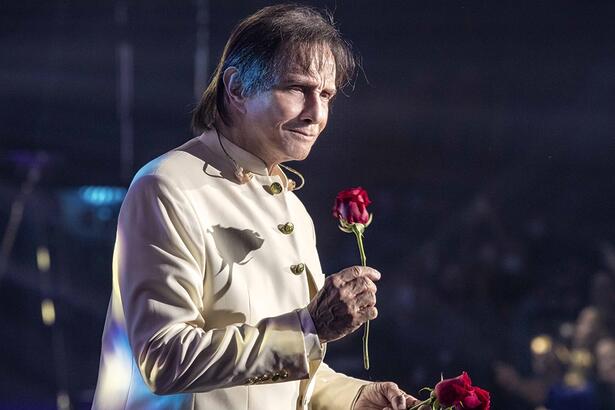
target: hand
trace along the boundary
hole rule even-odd
[[[378,382],[365,385],[362,390],[352,410],[404,410],[421,403],[417,399],[401,390],[394,382]],[[429,406],[421,406],[427,410]]]
[[[361,326],[365,321],[375,319],[378,313],[375,306],[377,289],[374,281],[380,280],[381,274],[376,270],[370,267],[354,266],[343,270],[326,278],[324,285],[310,302],[307,307],[316,328],[320,342],[324,343],[339,339],[353,332]]]

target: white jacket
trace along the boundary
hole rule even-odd
[[[113,262],[113,288],[103,336],[99,375],[93,409],[264,409],[350,409],[360,387],[368,382],[334,372],[322,361],[327,347],[320,344],[306,306],[325,281],[316,248],[313,222],[302,203],[290,189],[292,185],[279,167],[270,175],[260,159],[211,130],[152,161],[139,171],[129,189],[120,213]],[[234,175],[233,164],[220,145],[238,164],[253,175],[251,181],[241,184]]]

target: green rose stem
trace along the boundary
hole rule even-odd
[[[433,410],[437,410],[441,409],[440,403],[438,401],[435,395],[434,389],[424,387],[419,392],[427,391],[430,393],[430,397],[425,400],[420,402],[412,407],[408,407],[407,410],[417,410],[421,408],[421,406],[427,405]],[[454,410],[454,407],[451,407],[444,410]]]
[[[359,223],[355,223],[351,225],[352,231],[356,237],[361,259],[362,266],[366,266],[366,257],[363,244],[363,233],[365,226]],[[365,322],[364,330],[363,339],[363,353],[364,369],[369,370],[370,366],[368,345],[369,331],[370,322],[369,319]]]
[[[336,197],[333,208],[333,215],[339,222],[338,228],[345,233],[354,233],[356,238],[360,253],[362,266],[366,267],[366,258],[363,243],[363,235],[365,228],[371,224],[373,218],[373,214],[367,212],[366,208],[371,202],[365,190],[360,187],[347,189],[339,192]],[[368,348],[369,328],[370,321],[366,320],[364,329],[363,342],[363,358],[365,370],[369,370],[370,365]]]
[[[446,408],[441,407],[441,406],[437,401],[432,398],[423,401],[419,403],[412,407],[408,407],[407,410],[417,410],[426,405],[432,408],[430,409],[432,410],[455,410],[455,406],[451,406]]]
[[[422,406],[427,405],[433,408],[431,399],[427,399],[419,403],[412,407],[410,407],[406,410],[417,410]]]

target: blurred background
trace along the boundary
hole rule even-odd
[[[335,369],[367,380],[394,380],[410,393],[467,370],[476,384],[492,391],[493,409],[615,409],[615,183],[615,24],[615,3],[604,1],[547,1],[541,2],[328,0],[305,3],[331,9],[342,31],[364,63],[354,86],[336,100],[328,126],[306,161],[290,164],[306,176],[306,186],[298,193],[315,221],[323,270],[330,273],[359,262],[355,239],[340,232],[330,212],[334,197],[343,188],[360,185],[369,191],[375,216],[364,240],[369,264],[384,273],[379,285],[379,318],[372,323],[370,341],[372,370],[362,370],[361,331],[329,346],[327,361]],[[96,381],[101,337],[111,286],[111,259],[117,213],[133,173],[149,160],[191,138],[190,114],[218,59],[230,31],[239,20],[273,1],[114,1],[4,1],[0,7],[0,405],[0,409],[89,409]]]

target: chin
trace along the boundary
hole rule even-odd
[[[296,161],[301,161],[306,159],[309,155],[311,151],[311,146],[309,149],[298,152],[293,156],[293,160]]]
[[[293,146],[288,146],[284,153],[285,161],[300,161],[306,159],[311,151],[313,143],[308,146],[303,145],[305,144],[293,144]]]

